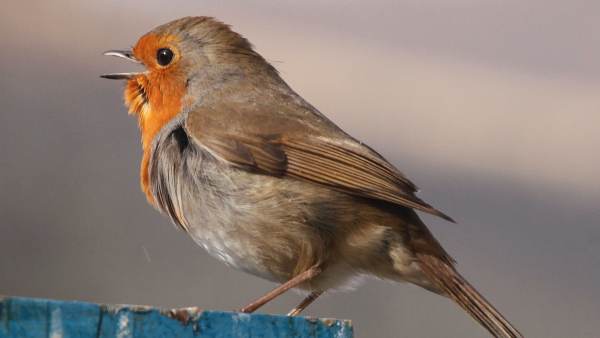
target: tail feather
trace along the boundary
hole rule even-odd
[[[494,337],[517,338],[521,338],[524,336],[513,326],[473,287],[448,263],[434,256],[426,254],[417,254],[422,271],[449,297],[451,298],[492,334]]]

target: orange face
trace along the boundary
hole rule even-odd
[[[149,200],[152,200],[149,190],[148,166],[152,141],[161,128],[166,124],[182,110],[182,101],[186,88],[186,77],[179,62],[181,57],[177,48],[177,37],[172,35],[158,35],[151,33],[141,37],[133,49],[133,57],[145,66],[146,71],[135,75],[129,78],[124,94],[124,99],[130,114],[137,115],[142,136],[143,156],[141,170],[141,185]]]
[[[205,81],[214,61],[219,68],[225,65],[237,65],[241,57],[260,58],[252,49],[248,41],[238,34],[231,31],[228,26],[206,17],[180,19],[158,27],[140,38],[132,50],[111,50],[103,54],[120,57],[143,65],[146,69],[142,72],[130,73],[114,73],[102,75],[105,79],[128,80],[123,97],[130,114],[137,116],[142,138],[143,156],[141,168],[141,186],[152,203],[148,173],[148,166],[152,151],[152,143],[163,127],[167,124],[188,106],[199,98],[189,93],[190,88],[201,88],[197,81]],[[196,77],[196,85],[192,82],[188,89],[188,80]]]
[[[140,39],[133,49],[133,54],[137,60],[143,63],[147,71],[132,78],[128,81],[124,96],[125,102],[131,114],[137,115],[142,133],[142,143],[145,150],[149,146],[157,132],[169,121],[181,111],[183,97],[185,93],[186,79],[179,64],[180,54],[176,47],[177,39],[174,35],[159,36],[154,34],[147,34]],[[165,51],[170,51],[171,57]],[[160,65],[159,61],[165,63]]]

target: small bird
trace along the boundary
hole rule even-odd
[[[185,17],[160,26],[141,37],[131,50],[112,50],[105,53],[143,64],[143,72],[104,74],[102,78],[127,80],[123,99],[130,112],[138,118],[142,142],[141,186],[150,204],[166,215],[210,254],[231,266],[281,285],[240,310],[250,313],[290,289],[304,290],[308,296],[288,314],[296,316],[325,291],[344,288],[364,274],[399,282],[409,282],[452,299],[496,337],[523,337],[520,333],[458,273],[451,258],[419,218],[416,211],[432,214],[447,220],[453,220],[416,196],[417,187],[403,174],[371,148],[347,134],[289,87],[274,67],[255,51],[248,41],[225,24],[211,17]]]

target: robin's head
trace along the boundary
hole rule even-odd
[[[262,79],[280,81],[275,69],[253,50],[251,44],[240,35],[234,32],[226,25],[210,17],[185,17],[160,26],[141,37],[131,50],[114,50],[106,52],[105,55],[116,56],[141,64],[145,69],[140,72],[105,74],[102,78],[127,80],[124,96],[124,101],[130,112],[138,117],[142,138],[143,156],[141,168],[141,185],[148,198],[152,200],[149,188],[148,168],[152,141],[163,127],[179,114],[192,108],[197,102],[210,99],[215,92],[225,92],[228,96],[232,91],[227,84]]]
[[[193,105],[202,98],[202,94],[212,87],[221,86],[228,81],[248,77],[257,72],[277,73],[260,55],[253,50],[251,44],[239,34],[232,31],[230,27],[210,17],[185,17],[160,26],[141,37],[131,50],[114,50],[106,52],[105,55],[117,56],[143,65],[146,69],[142,72],[105,74],[101,76],[110,79],[122,79],[127,80],[124,99],[130,113],[138,116],[143,136],[143,145],[147,147],[160,128],[180,112]]]

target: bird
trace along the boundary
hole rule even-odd
[[[416,212],[423,212],[453,222],[451,218],[416,196],[418,187],[376,151],[349,135],[292,89],[269,62],[258,53],[249,41],[226,24],[212,17],[197,16],[180,18],[159,26],[142,36],[130,50],[108,50],[105,55],[120,57],[142,65],[143,71],[100,75],[105,79],[125,80],[124,101],[129,113],[137,117],[141,134],[142,156],[140,174],[141,188],[150,204],[169,218],[212,256],[232,267],[279,284],[276,288],[242,308],[242,312],[251,313],[290,289],[302,290],[307,297],[288,313],[297,316],[323,293],[348,287],[362,275],[398,282],[408,282],[453,300],[495,337],[522,337],[521,333],[456,270],[455,262],[429,230]]]

